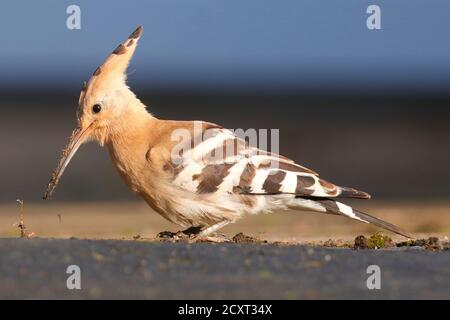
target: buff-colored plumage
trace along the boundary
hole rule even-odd
[[[335,200],[335,198],[371,198],[367,193],[350,188],[340,187],[320,178],[317,173],[301,166],[287,158],[251,147],[228,130],[211,123],[195,121],[178,121],[160,120],[149,113],[144,105],[126,85],[126,70],[142,34],[142,27],[138,27],[125,41],[118,46],[85,84],[80,95],[77,115],[78,127],[74,132],[60,162],[51,179],[45,198],[50,196],[70,160],[81,144],[92,139],[107,147],[114,165],[131,190],[139,195],[156,211],[167,219],[183,227],[200,227],[199,236],[206,236],[245,215],[282,210],[305,210],[342,215],[366,223],[371,223],[409,237],[406,233],[393,225],[361,212]]]

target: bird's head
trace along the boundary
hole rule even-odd
[[[45,200],[51,195],[64,171],[70,161],[80,146],[84,143],[91,140],[96,140],[102,145],[107,141],[111,133],[123,124],[125,118],[139,102],[133,93],[126,84],[126,72],[127,68],[136,48],[138,41],[143,31],[143,27],[138,27],[127,39],[116,48],[104,62],[104,63],[95,70],[89,81],[84,83],[79,99],[77,113],[77,119],[78,125],[70,138],[68,145],[64,150],[58,166],[53,173],[44,197]]]

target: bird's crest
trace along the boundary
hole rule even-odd
[[[82,104],[84,97],[88,95],[90,91],[97,87],[110,85],[113,82],[120,81],[125,83],[126,77],[126,70],[130,62],[143,31],[142,26],[139,26],[126,40],[118,45],[101,65],[96,69],[88,82],[84,82],[79,100],[79,104]]]

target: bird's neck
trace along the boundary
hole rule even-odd
[[[146,107],[134,94],[131,90],[125,90],[120,97],[123,105],[120,109],[120,113],[116,114],[114,121],[108,131],[108,144],[114,147],[120,147],[132,144],[143,139],[150,139],[154,130],[152,130],[158,120],[147,111]]]
[[[159,120],[151,115],[140,101],[137,99],[127,106],[128,110],[121,115],[120,121],[109,130],[108,137],[106,144],[109,150],[113,162],[121,174],[126,179],[133,178],[138,172],[144,164],[146,154],[152,141],[154,140]]]

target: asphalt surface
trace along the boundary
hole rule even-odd
[[[153,243],[141,241],[99,240],[26,239],[0,238],[0,298],[5,299],[80,299],[118,299],[303,299],[354,298],[358,299],[401,298],[409,299],[428,298],[450,298],[450,251],[432,252],[417,248],[382,250],[360,250],[329,248],[314,248],[306,246],[284,246],[257,244],[215,244]],[[81,289],[68,290],[65,283],[70,275],[65,272],[69,265],[79,265],[81,272]],[[366,283],[368,277],[367,270],[368,265],[379,265],[381,273],[381,289],[368,290]]]

